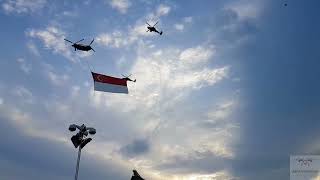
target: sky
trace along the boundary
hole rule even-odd
[[[0,68],[0,134],[3,138],[0,150],[0,178],[13,180],[56,179],[66,180],[74,177],[77,153],[70,140],[73,133],[67,130],[70,124],[85,124],[98,130],[91,142],[82,150],[79,178],[123,180],[130,179],[134,168],[146,179],[161,180],[280,180],[289,179],[289,167],[290,155],[303,154],[320,154],[320,121],[320,85],[318,81],[320,60],[319,41],[320,24],[317,17],[320,4],[317,0],[201,0],[178,1],[162,0],[85,0],[81,1],[15,0],[0,0],[1,41]],[[129,94],[114,94],[94,91],[90,71],[117,77],[132,74],[132,78],[137,79],[136,83],[128,82]],[[83,44],[95,39],[92,45],[96,52],[76,52],[64,38],[74,41],[84,38]],[[145,21],[153,24],[158,21],[157,28],[163,31],[163,35],[147,32]]]

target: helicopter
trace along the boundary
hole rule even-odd
[[[126,76],[122,74],[121,75],[125,78],[121,78],[128,81],[136,82],[136,79],[133,80],[129,78],[132,74],[131,74],[127,76]]]
[[[73,46],[76,52],[77,49],[83,51],[88,51],[93,50],[95,53],[95,51],[91,46],[91,45],[94,41],[94,39],[91,41],[89,45],[80,44],[78,43],[82,41],[85,39],[82,39],[76,42],[75,43],[67,39],[63,39],[66,41],[72,43],[72,48]]]
[[[152,26],[147,22],[145,23],[149,26],[147,28],[149,29],[145,32],[155,32],[161,35],[162,35],[163,32],[161,30],[160,32],[154,27],[157,25],[158,21]]]

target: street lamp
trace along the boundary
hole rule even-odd
[[[79,149],[78,152],[78,156],[76,168],[75,179],[76,180],[78,179],[79,163],[80,163],[81,149],[93,139],[91,138],[87,138],[85,137],[89,135],[88,134],[94,135],[96,132],[96,130],[95,129],[91,127],[87,127],[83,124],[80,126],[73,124],[72,123],[69,127],[69,131],[76,131],[78,128],[79,132],[77,134],[71,137],[71,140],[74,146],[74,147]]]

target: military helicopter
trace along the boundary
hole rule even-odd
[[[78,43],[82,41],[85,39],[82,39],[76,42],[75,43],[67,39],[63,39],[66,41],[72,43],[72,48],[73,46],[76,52],[77,49],[83,51],[88,51],[93,50],[95,53],[95,51],[91,46],[91,45],[94,41],[94,39],[91,41],[89,45],[80,44]]]
[[[136,82],[136,79],[133,80],[129,78],[132,74],[128,75],[130,76],[126,76],[122,74],[121,75],[125,78],[121,78],[126,80],[129,81]]]
[[[162,35],[163,32],[161,30],[160,32],[154,27],[157,25],[158,21],[152,26],[147,22],[145,23],[149,26],[147,28],[149,29],[145,32],[155,32],[161,35]]]

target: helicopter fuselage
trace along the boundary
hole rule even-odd
[[[137,82],[136,81],[136,79],[133,80],[128,77],[124,77],[126,78],[121,78],[127,81]]]
[[[155,27],[149,26],[147,27],[148,29],[147,33],[148,31],[152,32],[155,32],[161,35],[162,35],[162,31],[159,32]]]
[[[155,31],[153,32],[157,32],[156,28],[154,27],[147,27],[150,32]]]
[[[74,47],[76,49],[83,51],[90,51],[92,49],[91,46],[87,45],[79,44],[73,44],[72,47]]]

